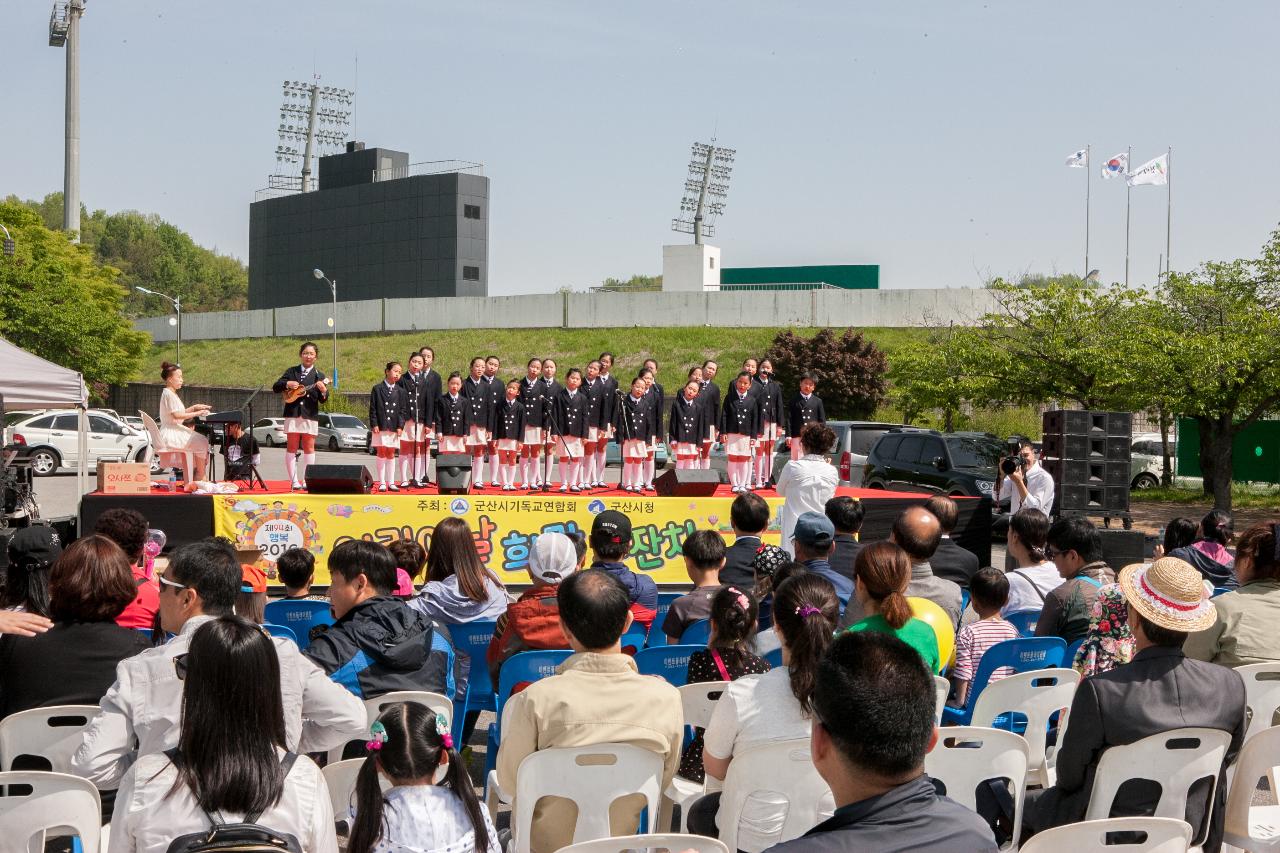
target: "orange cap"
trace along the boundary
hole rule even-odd
[[[266,583],[266,576],[263,570],[254,565],[246,564],[242,564],[242,581],[240,592],[265,593],[267,588]]]

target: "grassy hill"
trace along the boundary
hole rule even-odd
[[[722,364],[722,373],[737,369],[747,356],[761,356],[779,330],[775,328],[733,328],[681,327],[667,328],[472,330],[432,331],[339,337],[339,379],[344,391],[365,391],[380,379],[387,360],[405,361],[410,353],[427,344],[436,351],[435,368],[446,375],[454,369],[465,373],[471,356],[497,354],[503,361],[503,376],[521,376],[530,356],[556,358],[561,376],[571,366],[581,367],[607,349],[616,355],[615,376],[633,375],[647,357],[659,361],[659,380],[669,388],[691,368],[709,358]],[[301,338],[274,338],[184,342],[181,350],[185,382],[196,385],[251,386],[274,380],[285,367],[295,363]],[[895,349],[925,333],[921,329],[867,328],[864,333],[891,357]],[[327,374],[333,369],[332,336],[315,337],[320,350],[319,364]],[[157,368],[161,359],[173,357],[174,347],[172,343],[153,347],[151,361]],[[798,329],[799,334],[814,333],[815,329]]]

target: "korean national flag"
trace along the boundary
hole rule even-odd
[[[1128,153],[1120,153],[1105,161],[1101,169],[1103,179],[1110,179],[1116,177],[1125,177],[1128,171]]]

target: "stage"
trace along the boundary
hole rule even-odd
[[[589,531],[592,517],[607,508],[623,512],[632,519],[634,541],[630,559],[637,570],[645,571],[661,584],[688,584],[681,554],[681,541],[696,529],[715,528],[730,542],[734,539],[728,516],[734,495],[726,484],[707,497],[660,497],[652,493],[631,493],[613,488],[576,493],[511,491],[489,488],[464,495],[440,495],[435,487],[365,494],[315,494],[289,490],[287,482],[267,481],[268,489],[225,495],[192,495],[155,490],[150,495],[122,496],[89,493],[81,500],[81,532],[88,533],[103,510],[114,507],[131,507],[147,517],[152,527],[165,531],[170,548],[214,534],[258,546],[268,570],[278,554],[291,547],[305,547],[316,556],[316,584],[328,585],[327,556],[335,545],[352,537],[384,542],[411,538],[427,545],[434,526],[442,517],[464,517],[474,532],[482,561],[506,583],[524,585],[529,546],[536,535],[551,531]],[[857,498],[866,510],[860,538],[867,542],[887,538],[893,521],[904,507],[925,501],[927,494],[841,487],[836,493]],[[991,505],[989,500],[959,499],[960,517],[953,539],[978,556],[981,566],[990,564]],[[779,516],[784,500],[771,489],[756,492],[770,504],[773,516],[763,541],[780,544]]]

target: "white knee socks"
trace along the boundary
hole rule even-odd
[[[296,454],[286,451],[285,460],[285,467],[286,473],[292,485],[297,486],[299,482],[296,472]]]

